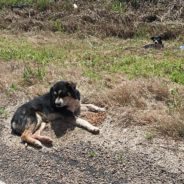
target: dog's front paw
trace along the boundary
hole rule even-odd
[[[90,129],[90,132],[94,134],[99,134],[100,133],[100,129],[98,127],[94,127]]]
[[[105,112],[107,110],[104,108],[99,107],[98,110],[98,112]]]

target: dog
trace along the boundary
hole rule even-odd
[[[149,38],[155,43],[145,45],[144,48],[147,49],[151,48],[160,49],[164,48],[164,45],[162,41],[162,37],[160,36],[156,36]]]
[[[42,136],[41,133],[44,129],[47,124],[57,119],[65,117],[70,119],[71,123],[75,125],[85,129],[92,133],[97,134],[99,133],[99,128],[91,124],[87,121],[83,119],[79,118],[80,112],[81,110],[86,111],[105,111],[105,109],[96,106],[92,104],[82,104],[81,106],[80,99],[80,91],[76,88],[76,84],[72,82],[68,81],[59,81],[51,87],[49,92],[41,96],[35,98],[19,107],[14,114],[11,121],[11,125],[12,133],[16,134],[21,136],[21,140],[24,142],[34,146],[38,148],[42,148],[42,143],[52,144],[52,139],[47,136]]]

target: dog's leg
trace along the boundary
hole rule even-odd
[[[51,139],[47,136],[41,136],[41,133],[44,129],[46,125],[45,121],[44,123],[43,121],[40,126],[36,132],[32,135],[33,138],[38,140],[42,142],[44,142],[50,144],[53,142],[52,139]]]
[[[34,146],[38,148],[42,148],[42,145],[40,141],[35,139],[35,138],[32,137],[32,133],[34,128],[33,124],[32,126],[28,127],[30,128],[25,129],[21,136],[21,140]]]
[[[86,111],[99,112],[105,112],[105,108],[102,108],[92,104],[81,104],[81,111]]]
[[[87,121],[83,119],[79,118],[76,118],[75,125],[76,125],[87,130],[92,133],[97,134],[99,134],[99,128],[94,126]]]

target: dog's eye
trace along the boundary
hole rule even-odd
[[[57,94],[57,92],[55,90],[54,93],[55,97]]]
[[[59,90],[58,92],[59,96],[62,92],[62,90]]]

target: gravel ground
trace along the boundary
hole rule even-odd
[[[1,119],[0,124],[0,142],[1,146],[0,153],[0,180],[8,184],[32,183],[41,184],[45,183],[50,184],[62,183],[63,184],[89,184],[93,183],[104,184],[134,184],[163,183],[167,184],[172,183],[184,183],[184,145],[182,142],[174,141],[169,139],[153,138],[152,140],[148,140],[145,138],[146,126],[132,126],[128,128],[121,128],[119,123],[113,121],[111,117],[107,117],[106,121],[100,125],[101,131],[100,135],[93,135],[81,129],[77,128],[63,132],[60,137],[56,137],[54,131],[49,128],[45,129],[45,134],[50,135],[54,140],[54,144],[52,148],[45,147],[40,150],[35,149],[31,147],[25,147],[25,145],[20,142],[20,137],[12,135],[10,129],[11,116],[7,119]]]

